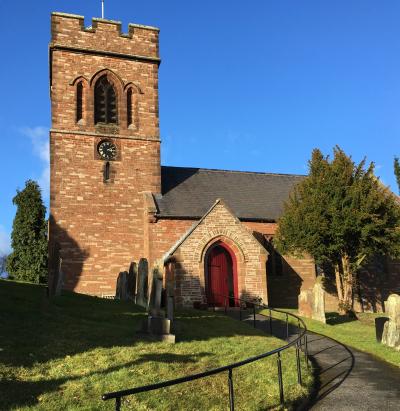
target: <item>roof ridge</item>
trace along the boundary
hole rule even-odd
[[[305,174],[281,173],[264,172],[252,171],[231,170],[221,169],[216,169],[199,167],[195,167],[173,166],[169,166],[163,165],[160,167],[167,168],[174,168],[190,170],[194,170],[212,172],[227,172],[231,173],[252,174],[268,175],[281,176],[287,176],[304,177],[307,175]]]

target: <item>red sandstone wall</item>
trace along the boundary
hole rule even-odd
[[[265,263],[267,255],[265,250],[239,220],[234,217],[221,201],[212,210],[179,247],[173,255],[176,260],[175,275],[176,284],[175,291],[177,304],[191,307],[194,302],[206,302],[205,285],[204,259],[205,253],[209,246],[218,240],[225,242],[231,249],[235,255],[237,263],[238,283],[239,296],[248,297],[262,297],[265,303],[267,299],[267,288],[265,272]]]
[[[281,276],[275,276],[267,272],[268,294],[269,305],[277,307],[298,307],[298,295],[302,289],[312,288],[314,284],[316,275],[314,261],[310,258],[297,259],[289,256],[283,256],[283,271]],[[263,235],[273,235],[276,233],[277,225],[276,223],[245,222],[244,224],[255,233],[260,233]]]
[[[93,30],[85,31],[82,27],[84,19],[61,14],[52,14],[52,41],[50,45],[51,57],[51,74],[52,129],[56,129],[96,134],[110,134],[159,140],[158,97],[158,29],[146,29],[131,27],[131,35],[127,37],[120,35],[120,24],[114,22],[100,21],[94,21]],[[100,129],[94,125],[94,105],[93,90],[98,73],[105,69],[111,72],[118,97],[118,110],[119,124],[118,128]],[[130,84],[133,88],[137,98],[138,125],[128,129],[126,111],[126,92]],[[84,111],[83,122],[77,123],[75,118],[76,108],[76,81],[82,81],[84,86]],[[125,54],[124,58],[100,53],[116,52]],[[147,60],[143,60],[139,56],[147,56]]]
[[[160,149],[158,119],[158,30],[131,26],[129,36],[120,36],[120,25],[113,22],[95,21],[91,30],[83,30],[83,18],[53,13],[52,20],[51,68],[52,129],[50,133],[50,205],[51,219],[49,231],[50,251],[56,244],[61,248],[62,270],[65,280],[65,288],[89,294],[113,294],[118,273],[129,268],[130,261],[145,257],[144,238],[144,212],[143,191],[160,192]],[[94,125],[93,88],[97,73],[105,68],[115,87],[118,97],[118,125]],[[96,150],[97,145],[105,136],[117,145],[118,153],[116,160],[111,162],[111,178],[108,182],[103,181],[104,160],[99,159]],[[138,120],[134,127],[128,127],[126,112],[126,91],[128,87],[135,87]],[[84,85],[83,121],[76,123],[76,81],[78,76]],[[124,53],[129,56],[105,55],[109,52]],[[56,261],[50,261],[50,274],[55,265]],[[64,47],[80,48],[78,52]],[[148,56],[147,60],[132,55]]]
[[[150,265],[164,256],[166,252],[170,250],[173,246],[189,229],[197,221],[191,220],[165,219],[161,219],[154,223],[149,223],[149,233],[150,255],[149,259]]]

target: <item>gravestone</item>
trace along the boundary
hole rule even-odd
[[[120,272],[117,279],[116,294],[116,298],[125,301],[129,299],[128,292],[128,272],[124,271],[125,272]]]
[[[165,268],[165,273],[166,277],[165,281],[166,293],[165,291],[166,299],[166,305],[167,317],[172,323],[174,319],[174,263],[172,262],[168,262]]]
[[[309,318],[326,323],[325,310],[325,291],[322,284],[322,276],[318,276],[316,280],[313,289],[302,290],[299,295],[298,300],[298,311],[299,315],[304,317]]]
[[[158,341],[163,341],[171,343],[175,343],[175,335],[171,333],[171,321],[169,318],[165,318],[165,314],[163,310],[161,310],[161,300],[163,284],[162,276],[158,268],[154,268],[152,271],[152,275],[150,296],[149,303],[149,314],[147,319],[143,323],[142,329],[141,333],[149,337]]]
[[[375,324],[376,338],[377,342],[382,342],[382,338],[385,324],[389,321],[389,318],[385,317],[378,317],[376,318],[375,319]]]
[[[385,303],[385,309],[388,316],[390,320],[385,323],[382,337],[382,343],[399,351],[400,351],[400,295],[395,294],[391,294],[388,299]]]
[[[143,258],[139,259],[138,272],[138,278],[137,291],[136,304],[137,304],[147,309],[148,305],[148,264],[147,259]]]
[[[58,255],[56,260],[55,260],[57,265],[56,270],[56,280],[55,295],[60,297],[63,284],[63,278],[62,263],[63,261],[60,255],[58,250]]]
[[[307,318],[311,318],[312,317],[313,309],[313,292],[310,290],[302,290],[299,295],[298,302],[298,311],[299,315]]]
[[[136,292],[137,272],[138,270],[137,265],[135,262],[131,262],[129,269],[128,282],[128,292],[129,298],[136,302]]]
[[[171,322],[172,323],[174,319],[174,301],[173,296],[168,296],[167,294],[167,304],[166,302],[167,308],[167,317]]]
[[[161,310],[161,306],[162,284],[163,286],[162,280],[162,276],[160,273],[158,267],[153,270],[152,280],[152,284],[150,298],[149,311],[152,316],[160,316]]]
[[[325,291],[322,284],[322,277],[317,277],[317,278],[312,291],[313,296],[312,301],[312,319],[325,323],[326,323],[325,308]]]

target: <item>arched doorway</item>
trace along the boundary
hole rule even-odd
[[[219,240],[210,247],[206,254],[205,263],[206,285],[206,293],[208,303],[218,306],[225,306],[226,302],[230,306],[235,306],[236,302],[233,297],[238,298],[238,292],[236,259],[234,254],[228,246]],[[226,296],[231,297],[227,302],[226,300]]]

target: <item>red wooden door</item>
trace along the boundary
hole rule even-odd
[[[208,301],[217,306],[222,306],[225,304],[225,300],[224,296],[232,295],[233,291],[233,283],[232,260],[227,250],[220,246],[215,246],[210,252],[208,258],[208,281],[207,287]]]

